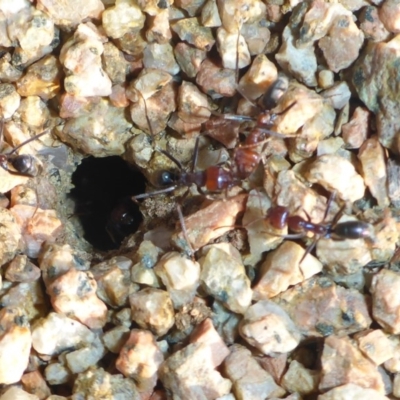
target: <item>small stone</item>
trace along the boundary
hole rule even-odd
[[[209,364],[211,348],[207,343],[193,343],[176,352],[168,358],[159,368],[159,377],[165,388],[173,393],[179,398],[200,398],[209,400],[218,398],[229,393],[232,385],[230,380],[223,378],[218,371],[212,368]]]
[[[156,264],[162,253],[161,249],[156,246],[149,240],[144,240],[140,245],[138,250],[136,254],[137,262],[132,266],[131,271],[131,280],[134,282],[154,287],[159,287],[160,285],[158,281],[158,278],[153,268]]]
[[[104,50],[102,56],[103,66],[105,71],[111,80],[113,84],[124,84],[126,80],[126,76],[128,72],[129,68],[129,64],[125,59],[121,51],[111,42],[108,42],[103,44]]]
[[[204,4],[203,8],[202,6],[200,21],[201,19],[201,25],[211,28],[221,26],[221,19],[220,19],[218,10],[216,0],[209,0]]]
[[[229,348],[231,352],[224,362],[223,367],[225,373],[233,383],[232,390],[237,399],[264,399],[276,397],[282,397],[285,393],[285,391],[275,383],[273,377],[260,366],[252,355],[250,351],[241,345],[236,344]]]
[[[194,78],[200,70],[201,65],[203,61],[206,57],[207,53],[204,51],[191,46],[183,42],[179,42],[174,49],[174,54],[177,62],[184,73],[190,78]]]
[[[386,154],[384,149],[380,144],[377,136],[372,136],[363,143],[359,150],[358,158],[361,162],[362,169],[362,173],[365,183],[373,197],[377,200],[378,206],[383,207],[388,206],[390,202],[388,197],[387,188]]]
[[[32,328],[32,346],[38,353],[48,355],[56,355],[61,353],[61,352],[82,346],[88,345],[94,341],[95,337],[94,335],[87,327],[80,323],[63,315],[52,312],[47,316],[37,321]]]
[[[295,360],[290,362],[289,367],[282,379],[281,383],[282,387],[290,393],[298,393],[303,396],[307,395],[314,392],[318,392],[318,385],[320,377],[319,371],[309,369],[305,368],[302,364]]]
[[[39,397],[33,394],[29,394],[29,393],[16,386],[11,386],[0,396],[0,400],[39,400]],[[47,398],[50,399],[51,396]]]
[[[359,51],[364,41],[364,36],[352,19],[352,16],[346,15],[342,15],[337,17],[333,20],[327,36],[324,37],[319,40],[318,44],[323,53],[325,59],[329,67],[329,69],[336,73],[345,68],[349,67],[357,58],[359,54]]]
[[[124,326],[117,326],[107,331],[102,337],[102,340],[106,348],[110,351],[115,354],[119,353],[129,337],[129,333],[130,331],[128,327]]]
[[[134,380],[140,393],[151,393],[156,385],[158,377],[158,368],[164,360],[164,356],[158,347],[153,335],[148,331],[132,329],[128,339],[122,348],[116,363],[116,368],[125,376]]]
[[[0,78],[1,82],[7,83],[11,83],[16,82],[20,79],[24,72],[20,70],[14,66],[11,62],[11,57],[10,53],[5,53],[0,59]]]
[[[341,109],[350,101],[351,93],[348,85],[345,81],[341,81],[336,83],[321,93],[321,96],[329,101],[332,106],[336,109]]]
[[[131,307],[133,321],[137,323],[142,329],[149,329],[157,336],[161,336],[167,333],[170,328],[174,325],[174,313],[173,304],[169,295],[168,292],[158,289],[150,288],[146,288],[130,295],[129,299]]]
[[[56,385],[65,384],[71,381],[72,377],[72,374],[66,366],[60,363],[51,363],[47,365],[44,371],[45,378],[47,382],[51,385]]]
[[[153,16],[149,18],[146,22],[148,28],[146,32],[146,37],[148,42],[155,42],[161,44],[167,43],[172,39],[172,34],[170,28],[170,13],[169,7],[165,9],[161,10]]]
[[[378,391],[373,389],[364,388],[353,383],[350,383],[337,387],[325,393],[318,396],[318,400],[355,400],[359,399],[378,400],[389,400],[389,398],[385,396]]]
[[[15,112],[19,107],[21,98],[17,92],[13,84],[5,83],[0,83],[0,117],[3,119],[8,119],[12,117]]]
[[[305,177],[311,183],[318,183],[330,192],[336,192],[336,195],[343,200],[353,202],[360,199],[364,196],[365,188],[362,177],[357,173],[354,167],[349,161],[342,157],[337,155],[327,155],[329,154],[318,157],[315,161],[311,163]],[[341,179],[346,175],[346,179]]]
[[[21,381],[25,390],[30,393],[36,396],[41,400],[47,399],[51,395],[51,391],[42,375],[39,370],[34,371],[26,373],[22,376]]]
[[[45,102],[43,102],[39,96],[30,96],[23,99],[20,104],[18,111],[22,120],[31,127],[39,129],[43,131],[45,130],[45,124],[49,121],[50,113]]]
[[[236,92],[236,79],[234,70],[230,70],[225,68],[222,68],[211,60],[207,58],[202,63],[196,78],[196,82],[204,92],[215,98],[220,97],[232,97]]]
[[[95,18],[99,18],[104,9],[103,3],[99,0],[89,0],[82,4],[78,3],[77,0],[67,0],[63,3],[63,7],[60,7],[59,2],[52,0],[38,0],[37,5],[37,9],[45,11],[49,15],[56,25],[60,25],[66,27],[72,27],[78,25],[83,20],[88,17]]]
[[[32,338],[27,319],[23,312],[18,308],[12,308],[4,307],[0,312],[0,384],[11,384],[19,381],[28,365],[30,349],[32,344]]]
[[[318,259],[309,254],[303,259],[305,251],[301,246],[293,242],[286,240],[282,245],[272,252],[268,254],[266,259],[260,267],[258,283],[253,288],[253,300],[263,300],[271,298],[284,291],[290,286],[295,285],[322,271],[323,265]]]
[[[267,47],[269,43],[271,36],[270,30],[267,28],[268,24],[267,20],[263,19],[257,23],[243,24],[240,30],[241,35],[243,35],[248,47],[249,52],[251,56],[256,56],[267,53]]]
[[[347,335],[367,329],[372,322],[370,316],[366,297],[356,290],[352,289],[346,289],[335,284],[327,278],[312,278],[292,288],[281,294],[274,299],[288,314],[304,336],[312,337],[328,336],[334,334],[340,336]]]
[[[387,30],[392,33],[400,33],[400,25],[398,20],[400,15],[400,7],[399,3],[395,0],[385,0],[382,4],[378,11],[379,15],[379,18]]]
[[[222,235],[231,229],[230,227],[235,223],[237,215],[244,210],[247,195],[239,195],[234,197],[230,197],[225,200],[216,200],[206,207],[189,216],[184,218],[184,223],[188,234],[186,239],[182,232],[173,237],[173,241],[180,247],[187,248],[186,240],[188,239],[193,250],[197,250],[207,244],[212,240]]]
[[[370,291],[372,295],[372,313],[375,320],[388,332],[395,334],[400,333],[400,309],[399,300],[397,294],[400,289],[400,273],[386,269],[383,269],[373,277]]]
[[[102,14],[102,25],[107,35],[108,36],[114,39],[120,38],[127,33],[137,33],[144,27],[145,17],[138,6],[132,0],[117,0],[114,6],[107,8]]]
[[[106,322],[106,315],[107,309],[105,304],[97,297],[96,292],[97,284],[90,272],[84,272],[71,269],[56,279],[50,284],[47,285],[47,292],[50,296],[52,305],[56,312],[64,313],[74,318],[83,323],[92,329],[97,329],[103,327]]]
[[[247,44],[245,41],[243,36],[237,32],[231,33],[226,30],[222,27],[217,29],[217,45],[218,51],[222,60],[222,64],[224,68],[229,69],[236,70],[236,68],[241,69],[247,66],[251,63],[251,59]]]
[[[144,50],[143,64],[145,68],[152,68],[166,71],[172,75],[178,74],[180,70],[179,66],[175,60],[172,46],[168,43],[162,44],[154,43],[150,43]]]
[[[72,398],[90,398],[95,394],[96,398],[130,400],[141,400],[140,394],[138,392],[135,385],[132,380],[124,378],[120,375],[113,375],[105,371],[101,368],[95,368],[91,367],[86,371],[77,375],[75,379],[72,394],[73,392]]]
[[[196,290],[200,282],[200,268],[199,264],[182,256],[177,252],[171,252],[163,255],[153,270],[160,278],[167,289],[176,310],[185,304],[192,302],[196,293]]]
[[[378,9],[378,8],[372,5],[368,5],[362,8],[359,18],[360,24],[360,28],[364,34],[365,38],[374,42],[384,42],[390,38],[390,32],[386,29],[379,16],[379,11],[383,8]]]
[[[368,357],[372,361],[377,365],[379,365],[392,358],[393,354],[393,346],[388,337],[383,330],[379,329],[375,329],[364,332],[359,333],[356,337],[358,344],[358,346],[362,353]]]
[[[39,268],[31,262],[28,259],[26,255],[17,255],[13,260],[8,266],[5,273],[5,278],[12,282],[29,282],[34,281],[39,279],[41,275],[41,272]]]
[[[325,339],[323,352],[321,357],[322,369],[322,376],[319,385],[319,390],[324,392],[333,388],[351,383],[358,385],[364,388],[373,389],[382,394],[385,392],[382,377],[375,364],[368,359],[351,343],[350,339],[346,337],[329,336]]]
[[[347,148],[356,149],[361,147],[361,146],[367,138],[369,127],[370,112],[366,109],[362,107],[357,107],[354,111],[350,121],[342,126],[342,136]]]
[[[22,249],[20,241],[22,237],[20,227],[14,215],[9,210],[4,208],[0,208],[0,265],[4,265],[6,263],[10,261],[16,256],[18,251]]]
[[[318,83],[319,87],[323,89],[327,89],[333,86],[334,82],[334,74],[332,71],[328,70],[320,70],[318,73]]]
[[[247,276],[243,265],[241,261],[229,255],[229,253],[212,245],[203,257],[199,260],[201,267],[200,278],[204,291],[223,303],[231,311],[242,314],[244,313],[251,303],[252,291],[250,288],[250,281]]]
[[[171,26],[172,30],[178,35],[181,40],[193,45],[197,48],[201,50],[209,51],[211,49],[215,42],[210,28],[199,25],[199,21],[195,18],[184,18],[179,20]]]
[[[267,300],[262,300],[250,306],[245,313],[243,319],[240,324],[239,330],[241,337],[252,346],[256,348],[264,354],[271,355],[278,353],[285,353],[294,349],[299,343],[301,338],[301,334],[286,312],[279,306],[271,301]]]

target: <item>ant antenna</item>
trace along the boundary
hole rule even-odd
[[[188,234],[184,220],[184,216],[183,215],[181,206],[178,203],[176,207],[178,215],[180,224],[182,229],[182,232],[186,242],[189,249],[190,255],[192,259],[193,261],[194,259],[194,250],[189,240],[189,238]]]

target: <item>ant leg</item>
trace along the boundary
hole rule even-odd
[[[199,135],[196,139],[195,144],[193,157],[192,161],[191,172],[193,173],[195,169],[197,163],[199,148],[199,143],[200,137]]]
[[[175,190],[177,187],[176,185],[166,188],[162,189],[147,193],[145,193],[133,196],[131,198],[134,202],[138,204],[138,201],[136,200],[149,198],[151,197],[166,193],[168,193]]]
[[[299,263],[299,265],[303,262],[307,255],[311,253],[311,252],[315,247],[317,243],[320,238],[318,237],[316,237],[313,241],[307,248],[304,254]]]
[[[191,257],[193,261],[195,261],[194,256],[194,250],[189,240],[189,238],[188,234],[184,220],[184,216],[183,215],[181,206],[178,204],[176,205],[177,209],[180,225],[181,223],[182,232],[185,239],[190,253],[190,257]]]

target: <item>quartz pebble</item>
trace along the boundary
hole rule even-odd
[[[379,393],[384,394],[384,384],[381,376],[375,364],[363,355],[351,342],[349,338],[345,337],[338,337],[332,335],[325,339],[321,360],[322,364],[322,375],[319,384],[319,390],[326,391],[336,387],[352,383],[368,389],[368,388],[376,390]]]
[[[206,57],[206,52],[191,46],[183,42],[180,42],[175,46],[174,51],[174,55],[176,60],[183,72],[190,78],[195,78],[200,69],[201,64]]]
[[[206,250],[206,254],[199,261],[201,266],[200,281],[205,292],[222,302],[229,310],[238,313],[243,314],[249,306],[251,302],[252,294],[250,287],[250,281],[246,275],[244,267],[241,261],[231,256],[228,252],[221,249],[216,246],[211,246]]]
[[[264,354],[269,355],[273,355],[277,353],[284,353],[292,350],[297,346],[301,339],[301,334],[287,313],[281,307],[269,300],[261,300],[249,307],[245,313],[243,319],[240,324],[239,330],[240,334],[244,340],[256,348]]]
[[[30,350],[32,342],[32,338],[27,319],[21,309],[5,307],[0,312],[0,329],[1,333],[0,338],[0,384],[11,384],[19,381],[28,365]]]
[[[0,396],[0,400],[38,400],[41,399],[37,396],[29,393],[16,386],[11,386]],[[53,396],[51,396],[47,398],[49,399]]]
[[[0,103],[1,113],[0,115],[2,119],[6,119],[11,118],[14,113],[18,108],[20,104],[21,97],[16,90],[14,85],[9,83],[0,83]]]
[[[154,268],[154,272],[159,276],[169,293],[175,309],[177,309],[185,304],[189,303],[193,300],[196,293],[197,286],[199,285],[200,269],[199,263],[190,260],[182,256],[177,252],[171,252],[162,256],[160,260]]]
[[[265,398],[280,397],[284,395],[285,391],[275,383],[271,375],[262,368],[260,366],[252,355],[250,351],[243,346],[235,344],[230,349],[230,355],[224,360],[223,368],[226,375],[230,378],[233,383],[232,391],[238,399],[248,399]]]
[[[17,255],[8,266],[5,273],[5,278],[12,282],[26,282],[38,280],[41,276],[41,272],[39,268],[30,261],[28,259],[26,255]]]
[[[168,292],[158,289],[150,288],[146,288],[130,295],[129,299],[131,307],[133,321],[137,323],[142,329],[149,329],[157,336],[161,336],[167,333],[170,328],[174,325],[174,313],[172,300]]]

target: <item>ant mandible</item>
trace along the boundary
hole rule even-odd
[[[11,174],[29,177],[35,177],[39,172],[39,168],[36,159],[32,155],[22,154],[21,155],[15,154],[17,150],[34,140],[35,140],[49,132],[49,129],[28,139],[12,149],[9,153],[4,154],[0,154],[0,165],[3,169]],[[0,123],[0,136],[3,136],[4,123],[2,120]],[[13,169],[8,168],[10,163]]]

